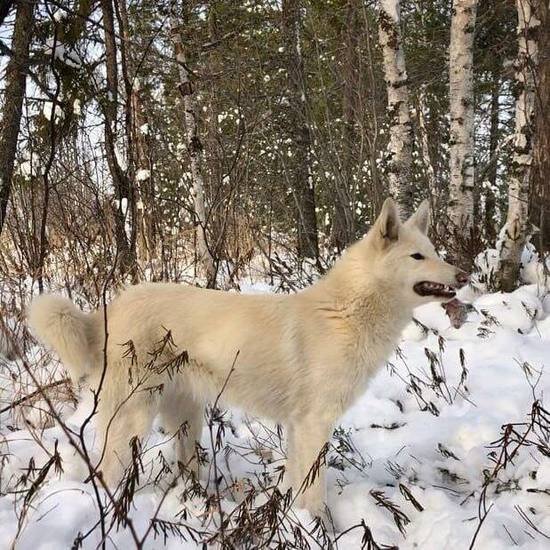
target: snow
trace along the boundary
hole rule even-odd
[[[58,42],[52,38],[48,38],[46,41],[45,53],[51,56],[54,51],[55,58],[61,61],[71,68],[79,69],[83,66],[83,62],[78,53],[73,50],[68,50],[64,44]],[[61,19],[55,19],[59,21]]]
[[[432,303],[415,310],[415,320],[405,330],[398,350],[371,381],[367,391],[340,421],[328,462],[342,466],[328,468],[328,503],[338,533],[364,519],[377,543],[406,549],[467,549],[477,528],[480,492],[487,475],[495,469],[490,446],[501,437],[503,424],[528,422],[533,400],[550,393],[550,374],[545,367],[550,353],[550,302],[542,286],[530,283],[511,293],[471,293],[473,307],[461,329],[453,328],[440,305]],[[17,549],[69,548],[79,532],[84,533],[97,521],[97,504],[91,484],[83,482],[88,472],[58,425],[42,428],[40,445],[31,431],[9,411],[0,417],[0,455],[4,455],[0,480],[0,547],[10,547],[17,532],[23,499],[15,494],[15,483],[33,456],[36,465],[44,465],[57,440],[64,472],[51,472],[22,520]],[[546,549],[548,541],[524,520],[523,513],[541,533],[550,534],[550,458],[533,446],[521,450],[487,488],[487,507],[492,506],[479,532],[474,548],[493,550],[516,547],[526,550]],[[223,473],[240,482],[246,479],[255,486],[263,474],[272,472],[282,461],[281,452],[265,444],[273,424],[232,411],[226,415],[235,429],[227,429],[224,441],[233,451],[224,455]],[[160,508],[160,517],[174,522],[185,507],[188,524],[208,530],[217,514],[206,514],[203,500],[196,496],[182,504],[180,487],[168,493]],[[138,533],[144,534],[161,501],[162,491],[147,485],[136,495],[130,515]],[[157,426],[148,440],[144,463],[153,471],[160,469],[156,459],[159,449],[170,458],[171,445]],[[88,395],[75,411],[68,404],[62,412],[69,426],[77,429],[88,413],[91,401]],[[401,533],[388,509],[376,504],[377,491],[397,506],[406,517]],[[134,547],[127,526],[112,531],[108,547]],[[362,531],[355,529],[339,538],[339,548],[361,548]],[[12,400],[10,376],[0,377],[0,409]],[[200,544],[168,537],[166,548],[200,549]],[[271,292],[269,285],[255,281],[241,284],[243,292]],[[101,539],[97,528],[82,547],[94,549]],[[144,548],[163,548],[163,538],[149,537]],[[227,492],[221,503],[229,512],[236,504]],[[445,382],[434,384],[430,358]],[[211,452],[209,433],[205,428],[201,444]],[[296,515],[305,525],[311,519],[305,511],[296,510]],[[419,510],[405,496],[403,486],[423,508]],[[86,440],[93,445],[94,433],[90,427]],[[272,456],[271,464],[258,456]],[[255,447],[255,452],[234,452]],[[236,501],[243,499],[235,489]]]
[[[541,261],[533,243],[527,242],[522,253],[520,276],[522,282],[529,284],[534,284],[541,288],[548,286],[548,275],[550,272],[550,262],[547,258],[545,264]],[[498,269],[498,263],[505,237],[506,226],[500,230],[495,249],[488,249],[479,254],[474,261],[477,271],[474,277],[474,286],[482,290],[487,288],[486,284],[494,275]]]
[[[146,169],[139,169],[136,174],[136,180],[139,181],[144,181],[150,178],[150,171]]]
[[[19,174],[25,178],[25,179],[29,179],[33,176],[39,175],[40,171],[37,165],[38,159],[33,159],[31,160],[25,160],[20,163],[18,169]]]
[[[53,106],[53,102],[49,101],[45,101],[43,108],[43,113],[45,117],[48,121],[51,120],[52,116]],[[60,105],[56,103],[55,108],[55,119],[63,120],[65,115]]]
[[[121,170],[127,170],[128,166],[125,154],[124,153],[119,147],[118,144],[115,144],[115,156],[118,164]]]

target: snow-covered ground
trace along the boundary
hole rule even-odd
[[[550,461],[549,420],[541,410],[530,430],[533,402],[550,392],[550,373],[546,365],[550,357],[550,299],[533,284],[509,294],[485,294],[473,299],[473,308],[461,329],[452,328],[440,305],[434,304],[418,309],[415,322],[406,329],[398,351],[372,381],[366,393],[340,421],[329,457],[328,502],[336,529],[337,548],[347,549],[361,548],[365,529],[356,528],[341,536],[346,529],[364,520],[377,544],[427,550],[468,549],[479,527],[474,548],[493,550],[516,547],[528,550],[550,548]],[[88,470],[69,445],[61,428],[47,423],[41,429],[39,413],[32,413],[33,427],[26,429],[21,414],[12,409],[0,416],[0,548],[9,548],[17,536],[16,547],[22,550],[70,548],[79,533],[86,534],[98,521],[97,497],[90,483],[84,483]],[[283,462],[275,426],[233,411],[227,414],[224,443],[230,451],[219,453],[218,466],[233,489],[222,493],[222,507],[227,513],[242,501],[247,483],[257,486]],[[182,486],[177,486],[164,497],[162,488],[147,486],[137,492],[129,514],[139,537],[148,530],[152,516],[174,522],[186,541],[174,531],[166,538],[151,531],[144,548],[201,548],[181,526],[188,525],[210,534],[216,529],[217,511],[205,512],[203,497],[193,496],[182,502]],[[52,466],[39,490],[29,496],[33,474],[26,486],[16,484],[34,456],[34,465],[40,469],[52,455],[56,442],[62,459],[62,474]],[[147,455],[158,471],[158,450],[169,456],[171,447],[158,429],[146,444],[152,448]],[[127,526],[111,530],[106,547],[131,548],[136,545]],[[8,362],[1,377],[0,410],[16,398],[10,392],[14,381],[4,373],[15,366]],[[86,415],[85,404],[75,410],[67,403],[63,412],[69,426],[77,427]],[[83,541],[83,548],[95,548],[102,536],[99,526]],[[507,455],[497,443],[503,433],[503,424],[518,424],[507,430]],[[291,516],[307,527],[310,519],[304,511],[295,510]],[[328,547],[314,534],[309,540],[310,548]],[[205,428],[202,444],[211,453],[211,433]],[[489,510],[480,528],[480,510]],[[527,433],[516,454],[517,440]],[[94,440],[91,430],[86,440]]]

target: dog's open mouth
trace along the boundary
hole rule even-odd
[[[446,285],[438,283],[427,281],[421,281],[423,282],[416,283],[413,288],[416,293],[421,296],[430,296],[448,298],[452,298],[456,296],[456,291],[453,287]]]

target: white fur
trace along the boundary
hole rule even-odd
[[[405,224],[401,224],[395,205],[388,198],[376,223],[366,237],[349,248],[331,271],[312,287],[293,295],[243,295],[174,284],[146,283],[127,289],[107,307],[107,367],[100,401],[99,428],[106,436],[106,452],[102,468],[108,482],[115,484],[129,458],[128,440],[134,435],[145,437],[158,411],[173,432],[184,422],[189,423],[190,435],[179,447],[180,459],[185,462],[191,458],[194,440],[200,437],[205,402],[215,399],[227,380],[222,401],[286,425],[289,437],[287,484],[299,488],[329,437],[336,421],[364,390],[368,382],[396,346],[402,329],[410,321],[413,308],[434,298],[422,298],[413,291],[413,284],[426,280],[452,285],[456,282],[457,269],[439,259],[425,234],[428,214],[426,204]],[[30,323],[39,337],[56,350],[74,377],[89,373],[96,386],[103,366],[104,324],[102,311],[86,316],[61,297],[39,297],[30,308]],[[186,349],[190,362],[177,373],[158,374],[145,367],[165,336],[169,329],[176,348],[165,348],[157,364],[171,359]],[[323,467],[314,484],[300,495],[299,504],[315,514],[322,514],[326,499]],[[147,376],[146,387],[164,383],[164,392],[156,397],[143,390],[128,397],[142,376]],[[130,339],[135,347],[135,362],[126,353]],[[427,258],[418,262],[409,255],[419,252]]]

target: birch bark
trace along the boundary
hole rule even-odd
[[[532,158],[533,119],[535,103],[535,82],[534,75],[537,63],[538,47],[536,36],[540,26],[540,21],[537,17],[537,5],[540,0],[517,0],[518,22],[517,30],[518,48],[515,77],[517,89],[515,113],[515,132],[512,164],[508,188],[508,208],[506,222],[501,232],[499,272],[498,277],[501,289],[508,292],[515,287],[518,279],[523,248],[526,242],[527,233],[529,188]]]
[[[449,53],[450,111],[450,176],[448,210],[448,215],[452,231],[451,249],[456,262],[465,268],[468,263],[466,258],[472,234],[474,207],[474,113],[473,82],[473,51],[477,4],[477,0],[454,0]]]
[[[387,87],[388,109],[388,115],[390,123],[390,133],[386,158],[386,167],[390,193],[399,203],[402,213],[409,217],[413,210],[413,194],[411,173],[412,159],[412,127],[409,108],[408,80],[400,30],[400,0],[380,0],[379,21],[379,41],[382,47],[385,79]]]
[[[207,280],[207,286],[211,288],[215,287],[217,270],[213,256],[208,246],[206,229],[207,221],[204,180],[202,167],[203,161],[203,147],[199,136],[197,115],[196,100],[194,93],[194,88],[190,78],[191,74],[187,64],[187,58],[184,45],[183,26],[187,23],[189,14],[187,2],[182,2],[183,11],[181,15],[182,21],[179,23],[174,13],[171,19],[171,34],[178,67],[179,83],[178,87],[183,101],[185,126],[187,146],[190,160],[190,168],[192,180],[192,196],[196,220],[196,244],[198,261],[203,267]]]

